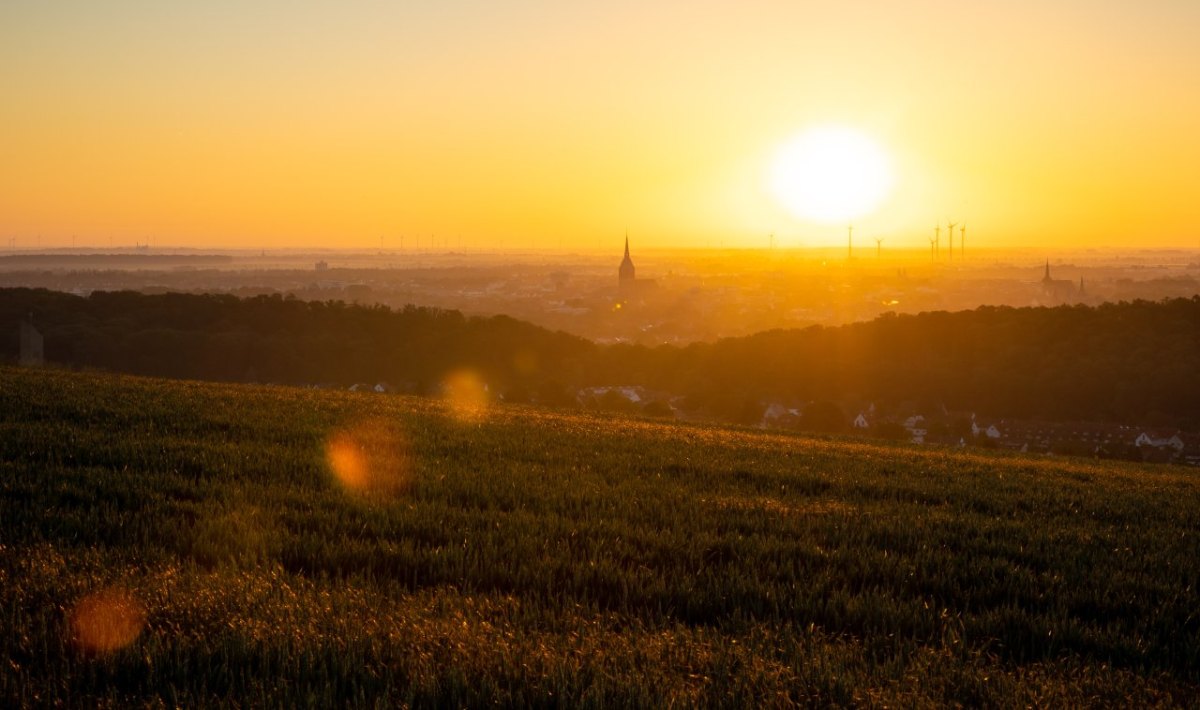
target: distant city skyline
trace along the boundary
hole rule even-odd
[[[783,146],[816,125],[844,126],[867,136],[885,151],[892,171],[891,191],[874,212],[854,218],[854,237],[864,252],[927,248],[935,226],[957,221],[970,226],[969,248],[1199,246],[1200,93],[1193,88],[1200,71],[1200,4],[1181,0],[1103,5],[1077,0],[979,5],[922,0],[895,6],[857,1],[837,4],[618,2],[594,5],[458,0],[420,7],[381,3],[214,2],[179,4],[12,1],[0,9],[0,248],[132,246],[232,248],[401,248],[437,240],[471,249],[594,249],[620,242],[627,228],[639,248],[749,246],[846,246],[846,224],[818,223],[788,211],[772,193],[769,174]]]

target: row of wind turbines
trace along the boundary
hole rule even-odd
[[[951,222],[947,219],[948,249],[948,257],[952,262],[954,249],[954,230],[957,226],[959,230],[959,243],[960,259],[965,258],[965,237],[966,227],[965,223]],[[934,227],[934,237],[929,239],[931,251],[931,260],[936,261],[941,255],[941,235],[942,227],[940,221]],[[853,245],[853,223],[848,225],[847,259],[852,259]],[[875,238],[877,249],[877,257],[881,256],[883,237]],[[772,234],[771,239],[774,247],[774,235]]]
[[[948,250],[949,259],[953,261],[954,241],[954,228],[959,225],[960,233],[960,259],[965,257],[965,237],[966,225],[947,221],[947,230],[949,239]],[[931,247],[931,259],[936,260],[940,255],[941,226],[939,222],[934,229],[934,238],[930,239]]]

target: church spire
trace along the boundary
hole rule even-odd
[[[619,282],[623,285],[631,283],[635,280],[635,268],[630,257],[628,235],[626,233],[624,257],[619,268]]]

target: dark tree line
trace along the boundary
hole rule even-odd
[[[838,327],[772,331],[714,343],[627,353],[641,382],[713,399],[735,391],[751,399],[810,401],[873,401],[886,407],[909,403],[928,412],[943,408],[995,416],[1057,420],[1092,420],[1137,423],[1162,419],[1192,429],[1200,420],[1200,298],[1049,308],[982,307],[972,311],[883,316],[873,321]],[[609,367],[619,370],[621,358],[609,358]]]
[[[6,359],[16,358],[16,323],[32,312],[34,324],[44,335],[46,358],[55,363],[145,375],[224,381],[253,381],[286,384],[348,384],[386,382],[403,389],[432,392],[447,372],[459,367],[473,367],[488,381],[507,387],[538,388],[554,376],[574,375],[580,356],[594,348],[588,341],[562,333],[554,333],[508,317],[468,318],[456,311],[408,306],[404,309],[352,306],[339,301],[309,302],[272,295],[241,299],[225,295],[145,295],[133,292],[97,292],[86,298],[43,290],[14,289],[0,291],[0,322],[13,324]]]
[[[1048,308],[983,307],[969,312],[884,316],[868,323],[770,332],[681,347],[604,346],[505,317],[467,317],[456,311],[409,306],[399,310],[265,296],[241,299],[232,296],[98,292],[86,298],[46,290],[0,289],[0,324],[10,332],[0,356],[11,361],[17,357],[17,323],[32,313],[35,325],[44,335],[47,360],[65,365],[169,377],[292,384],[385,382],[413,391],[432,391],[449,370],[470,366],[512,398],[565,403],[571,387],[610,384],[637,385],[685,396],[695,407],[728,419],[754,421],[764,402],[853,401],[970,411],[990,416],[1141,423],[1152,421],[1193,428],[1200,422],[1200,298]]]

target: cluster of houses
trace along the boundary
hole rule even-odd
[[[960,447],[974,446],[1028,453],[1067,455],[1200,466],[1200,434],[1125,425],[1088,422],[1055,422],[1009,419],[985,419],[969,413],[940,412],[935,414],[882,415],[869,404],[845,424],[851,434],[910,442],[915,444]],[[670,415],[680,419],[700,418],[687,410],[681,398],[635,386],[588,387],[578,392],[578,403],[583,406],[602,406],[605,400],[620,399],[632,407],[644,409],[656,403],[668,409]],[[764,406],[759,426],[763,428],[804,430],[810,422],[805,419],[806,406],[772,403]]]
[[[1055,422],[1009,419],[985,419],[969,413],[942,412],[934,414],[881,415],[869,404],[846,424],[850,434],[910,442],[915,444],[960,447],[974,446],[1028,453],[1067,455],[1200,466],[1200,434],[1185,433],[1176,429],[1160,430],[1152,428],[1090,422]],[[605,400],[620,399],[632,407],[644,409],[654,404],[665,407],[664,412],[678,419],[702,418],[688,411],[680,398],[634,386],[587,387],[577,392],[580,406],[603,406]],[[772,403],[764,406],[759,424],[760,428],[804,430],[809,423],[804,417],[806,406]]]
[[[850,426],[857,432],[870,434],[888,425],[903,427],[905,439],[917,444],[932,444],[961,447],[976,446],[1031,453],[1087,456],[1200,466],[1200,434],[1185,433],[1175,429],[1162,430],[1151,428],[1091,422],[1055,422],[1009,419],[982,419],[973,414],[969,415],[944,413],[933,418],[917,414],[901,417],[876,417],[871,407],[857,415]]]

